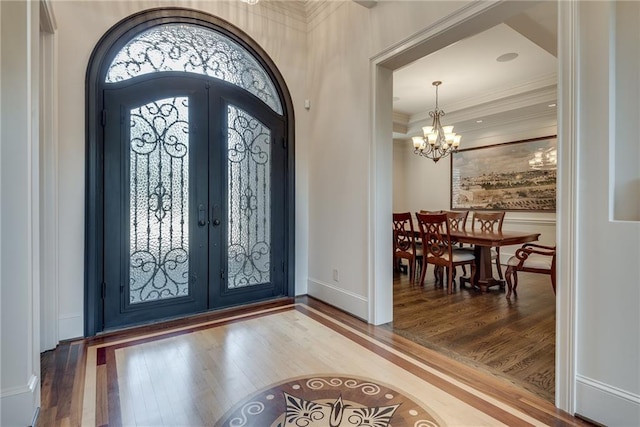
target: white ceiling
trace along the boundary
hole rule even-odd
[[[435,88],[431,82],[438,80],[442,81],[439,91],[439,108],[447,113],[447,125],[462,121],[473,122],[486,116],[511,112],[520,108],[539,110],[550,108],[549,104],[555,102],[557,75],[556,40],[557,4],[553,1],[543,1],[528,11],[477,35],[459,41],[395,71],[393,77],[394,137],[411,137],[395,124],[408,126],[409,131],[430,122],[427,113],[435,107]],[[506,62],[499,62],[495,59],[506,53],[518,53],[517,59]]]

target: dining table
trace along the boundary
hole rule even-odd
[[[505,246],[521,244],[538,240],[541,233],[519,232],[504,232],[506,231],[495,232],[475,230],[458,230],[449,232],[450,240],[460,243],[470,244],[474,246],[474,253],[476,260],[476,270],[475,279],[473,285],[479,288],[481,291],[486,292],[489,287],[497,285],[504,286],[504,280],[495,279],[493,276],[491,254],[491,248]]]

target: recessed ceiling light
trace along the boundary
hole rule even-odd
[[[496,61],[501,62],[508,62],[513,60],[517,58],[518,57],[518,53],[512,52],[508,53],[506,53],[496,58]]]
[[[476,120],[476,123],[481,123],[484,121],[482,120]]]
[[[551,108],[553,107],[556,107],[556,104],[554,103],[550,104],[547,106]]]

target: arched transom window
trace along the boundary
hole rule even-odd
[[[271,79],[265,70],[247,50],[229,38],[211,29],[185,23],[174,23],[155,26],[141,33],[129,41],[117,54],[108,69],[105,82],[114,83],[151,73],[171,71],[181,71],[205,75],[231,83],[248,91],[260,99],[278,114],[284,114],[277,92]]]

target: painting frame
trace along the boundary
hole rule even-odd
[[[450,210],[524,211],[531,212],[555,212],[557,193],[557,135],[548,136],[470,148],[456,151],[451,154],[450,194]]]

